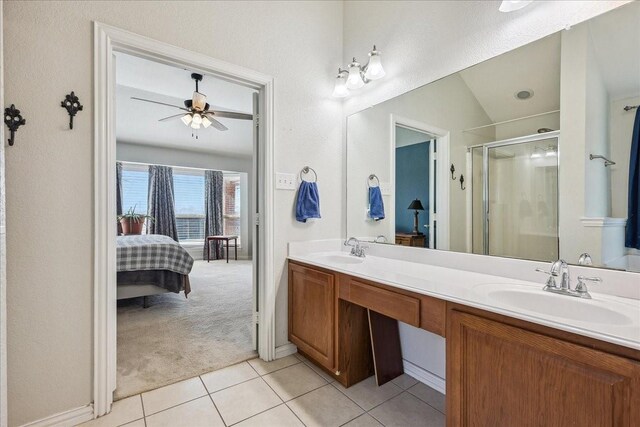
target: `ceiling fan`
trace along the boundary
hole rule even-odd
[[[203,78],[203,74],[192,73],[191,77],[195,82],[195,90],[193,93],[192,99],[188,99],[184,101],[185,108],[179,106],[157,101],[135,97],[131,97],[131,99],[162,105],[173,107],[183,111],[179,114],[173,115],[160,119],[161,122],[173,119],[180,118],[184,124],[195,130],[212,126],[217,130],[224,131],[229,130],[226,126],[219,122],[216,118],[227,118],[245,120],[253,120],[253,115],[244,113],[215,110],[209,110],[210,106],[206,101],[207,97],[198,91],[198,84]]]

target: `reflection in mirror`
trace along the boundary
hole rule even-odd
[[[629,198],[630,156],[635,117],[640,96],[640,3],[635,2],[431,83],[347,117],[347,233],[365,240],[428,248],[545,261],[564,259],[574,264],[587,252],[595,266],[640,271],[640,244],[625,244],[628,209],[634,202]],[[369,188],[368,176],[376,175],[385,218],[376,213]]]

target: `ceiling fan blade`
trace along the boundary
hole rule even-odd
[[[171,107],[180,109],[181,110],[189,112],[189,110],[185,108],[178,106],[170,104],[157,101],[150,100],[136,97],[131,97],[131,99],[152,103],[156,104],[163,105]]]
[[[211,125],[215,128],[220,131],[225,131],[229,129],[224,125],[215,119],[211,114],[206,114],[207,118],[211,121]]]
[[[163,122],[172,119],[184,116],[185,115],[184,113],[180,113],[180,114],[173,115],[159,119],[158,121]]]
[[[246,120],[253,120],[253,115],[244,113],[243,113],[224,111],[211,110],[207,112],[211,114],[212,114],[219,118],[226,118]]]

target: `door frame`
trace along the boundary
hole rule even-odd
[[[123,52],[171,65],[180,65],[258,90],[260,97],[260,163],[263,169],[259,178],[263,183],[260,205],[255,207],[252,222],[259,225],[260,234],[259,247],[254,246],[254,253],[258,253],[258,321],[259,325],[258,354],[264,360],[269,361],[275,359],[275,322],[274,237],[274,179],[274,81],[271,76],[175,46],[108,25],[94,21],[94,273],[93,401],[95,418],[108,413],[111,407],[116,376],[116,245],[114,237],[116,233],[115,169],[116,155],[115,124],[115,63],[113,59],[113,52]]]
[[[433,144],[430,144],[430,162],[436,161],[436,170],[430,164],[430,176],[436,177],[437,190],[432,179],[430,179],[430,193],[429,244],[437,243],[437,249],[448,250],[450,242],[449,214],[450,210],[450,191],[448,166],[450,157],[450,132],[432,125],[390,113],[390,164],[391,168],[390,175],[391,186],[393,190],[391,196],[391,206],[395,209],[396,141],[396,126],[402,127],[435,136],[438,151],[434,154]],[[433,223],[437,219],[436,235],[434,240],[434,230]],[[437,207],[436,215],[433,215],[433,206]]]

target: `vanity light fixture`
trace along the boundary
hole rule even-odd
[[[515,11],[523,8],[530,4],[534,0],[503,0],[498,11],[506,13]]]
[[[348,96],[351,90],[356,90],[361,88],[371,81],[379,79],[385,76],[385,72],[380,59],[381,52],[377,50],[374,44],[373,50],[369,52],[369,60],[367,64],[363,66],[354,57],[352,61],[346,69],[339,68],[334,87],[333,96],[341,98]]]

